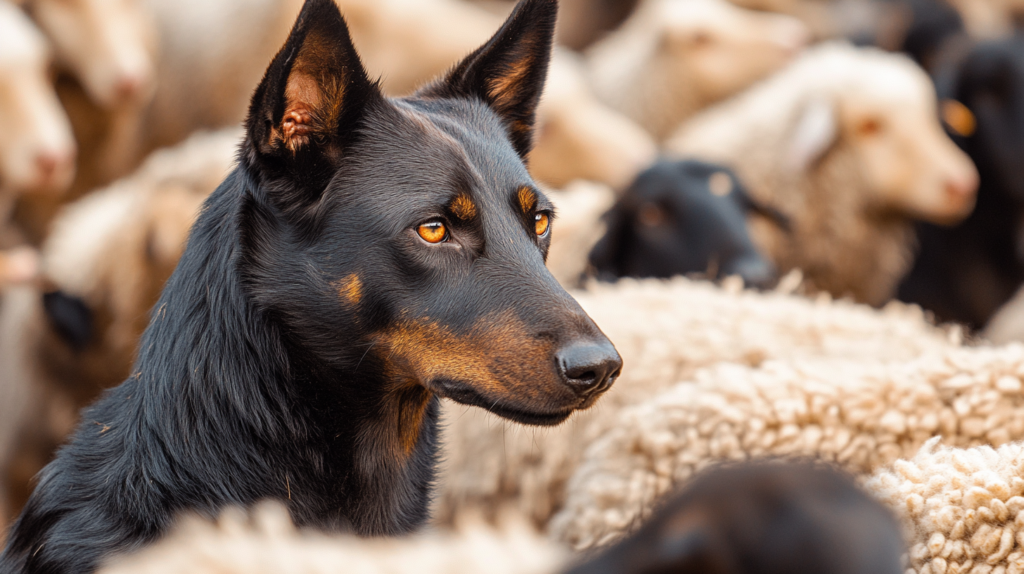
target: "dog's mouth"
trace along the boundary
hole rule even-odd
[[[592,405],[597,397],[587,398],[569,407],[555,410],[539,409],[535,410],[509,404],[508,400],[489,398],[467,383],[449,380],[436,380],[430,382],[427,386],[439,395],[464,405],[482,408],[489,411],[498,416],[524,425],[545,426],[553,426],[562,423],[578,410],[587,408]]]

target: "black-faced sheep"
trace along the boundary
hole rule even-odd
[[[946,124],[956,140],[977,165],[981,182],[975,209],[965,221],[953,227],[921,225],[918,230],[920,249],[914,265],[900,287],[899,295],[902,300],[919,304],[933,312],[942,320],[960,322],[976,329],[983,328],[1000,307],[1013,296],[1024,281],[1024,168],[1020,160],[1024,153],[1024,37],[978,44],[945,61],[940,61],[935,71],[939,84]]]
[[[803,48],[810,36],[801,23],[787,16],[747,11],[720,0],[645,0],[623,26],[586,51],[591,81],[598,98],[634,120],[661,141],[683,121],[703,108],[737,93],[785,65]]]
[[[693,574],[902,574],[901,559],[903,548],[900,529],[891,512],[855,485],[851,477],[824,466],[774,461],[716,467],[698,476],[679,493],[665,502],[634,534],[587,563],[571,570],[567,574],[637,574],[660,573]]]
[[[619,410],[651,398],[679,381],[689,380],[698,369],[726,361],[756,366],[768,360],[825,357],[870,363],[881,360],[911,360],[926,352],[940,352],[956,347],[955,331],[945,332],[928,325],[920,309],[893,304],[880,311],[847,302],[836,302],[820,296],[816,301],[779,292],[758,293],[740,290],[736,282],[724,281],[725,288],[680,278],[669,281],[624,279],[613,285],[594,284],[586,291],[574,292],[574,297],[613,341],[628,366],[614,387],[593,410],[577,414],[569,424],[553,429],[519,429],[487,414],[454,405],[444,405],[445,455],[434,514],[440,524],[450,524],[465,507],[489,511],[510,505],[542,526],[565,502],[565,484],[578,465],[585,446],[616,423]],[[792,288],[791,280],[785,277],[779,288]]]
[[[609,230],[590,254],[590,264],[601,279],[615,279],[623,276],[668,278],[677,275],[700,274],[714,280],[737,274],[748,286],[769,287],[777,278],[774,266],[756,250],[747,231],[746,214],[750,211],[764,211],[750,199],[744,187],[733,172],[724,166],[696,161],[669,161],[665,160],[643,172],[604,217]],[[789,225],[781,217],[780,225]]]
[[[786,70],[748,92],[693,119],[667,145],[678,157],[695,157],[732,166],[749,187],[751,197],[789,217],[791,225],[787,231],[765,217],[753,216],[750,221],[754,241],[783,273],[801,268],[811,287],[878,306],[890,299],[912,262],[915,218],[950,224],[965,218],[973,207],[978,174],[970,159],[944,134],[939,123],[934,87],[925,73],[905,57],[870,49],[831,44],[813,48]]]

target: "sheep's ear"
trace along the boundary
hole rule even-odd
[[[307,0],[304,5],[284,46],[274,58],[253,97],[247,121],[248,144],[257,167],[273,176],[287,176],[289,181],[304,186],[322,187],[333,174],[343,150],[354,136],[368,103],[381,96],[378,87],[369,80],[352,42],[347,25],[333,0]]]
[[[786,167],[796,173],[802,173],[808,169],[823,156],[834,143],[838,135],[838,125],[837,112],[834,104],[831,100],[824,98],[815,98],[807,102],[800,111],[788,146],[786,161]]]
[[[488,42],[467,57],[438,82],[423,89],[419,95],[426,97],[479,98],[489,105],[503,121],[517,153],[525,159],[532,147],[532,139],[537,107],[542,93],[550,61],[558,6],[557,0],[521,0],[505,23]]]

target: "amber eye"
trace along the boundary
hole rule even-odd
[[[428,243],[435,244],[448,240],[449,236],[446,226],[441,221],[432,221],[420,225],[417,229],[419,236]]]
[[[548,232],[550,224],[550,220],[548,215],[544,213],[539,213],[535,215],[535,231],[538,236],[544,236]]]

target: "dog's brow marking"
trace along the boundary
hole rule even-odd
[[[531,189],[524,186],[519,189],[517,193],[517,197],[520,207],[525,214],[529,214],[532,213],[537,203],[537,197],[535,192]]]
[[[456,217],[462,220],[469,220],[475,217],[477,213],[477,209],[475,204],[471,198],[465,193],[461,193],[451,203],[450,208]]]
[[[356,306],[360,303],[362,296],[362,283],[358,274],[352,273],[342,280],[338,290],[341,297],[349,306]]]

